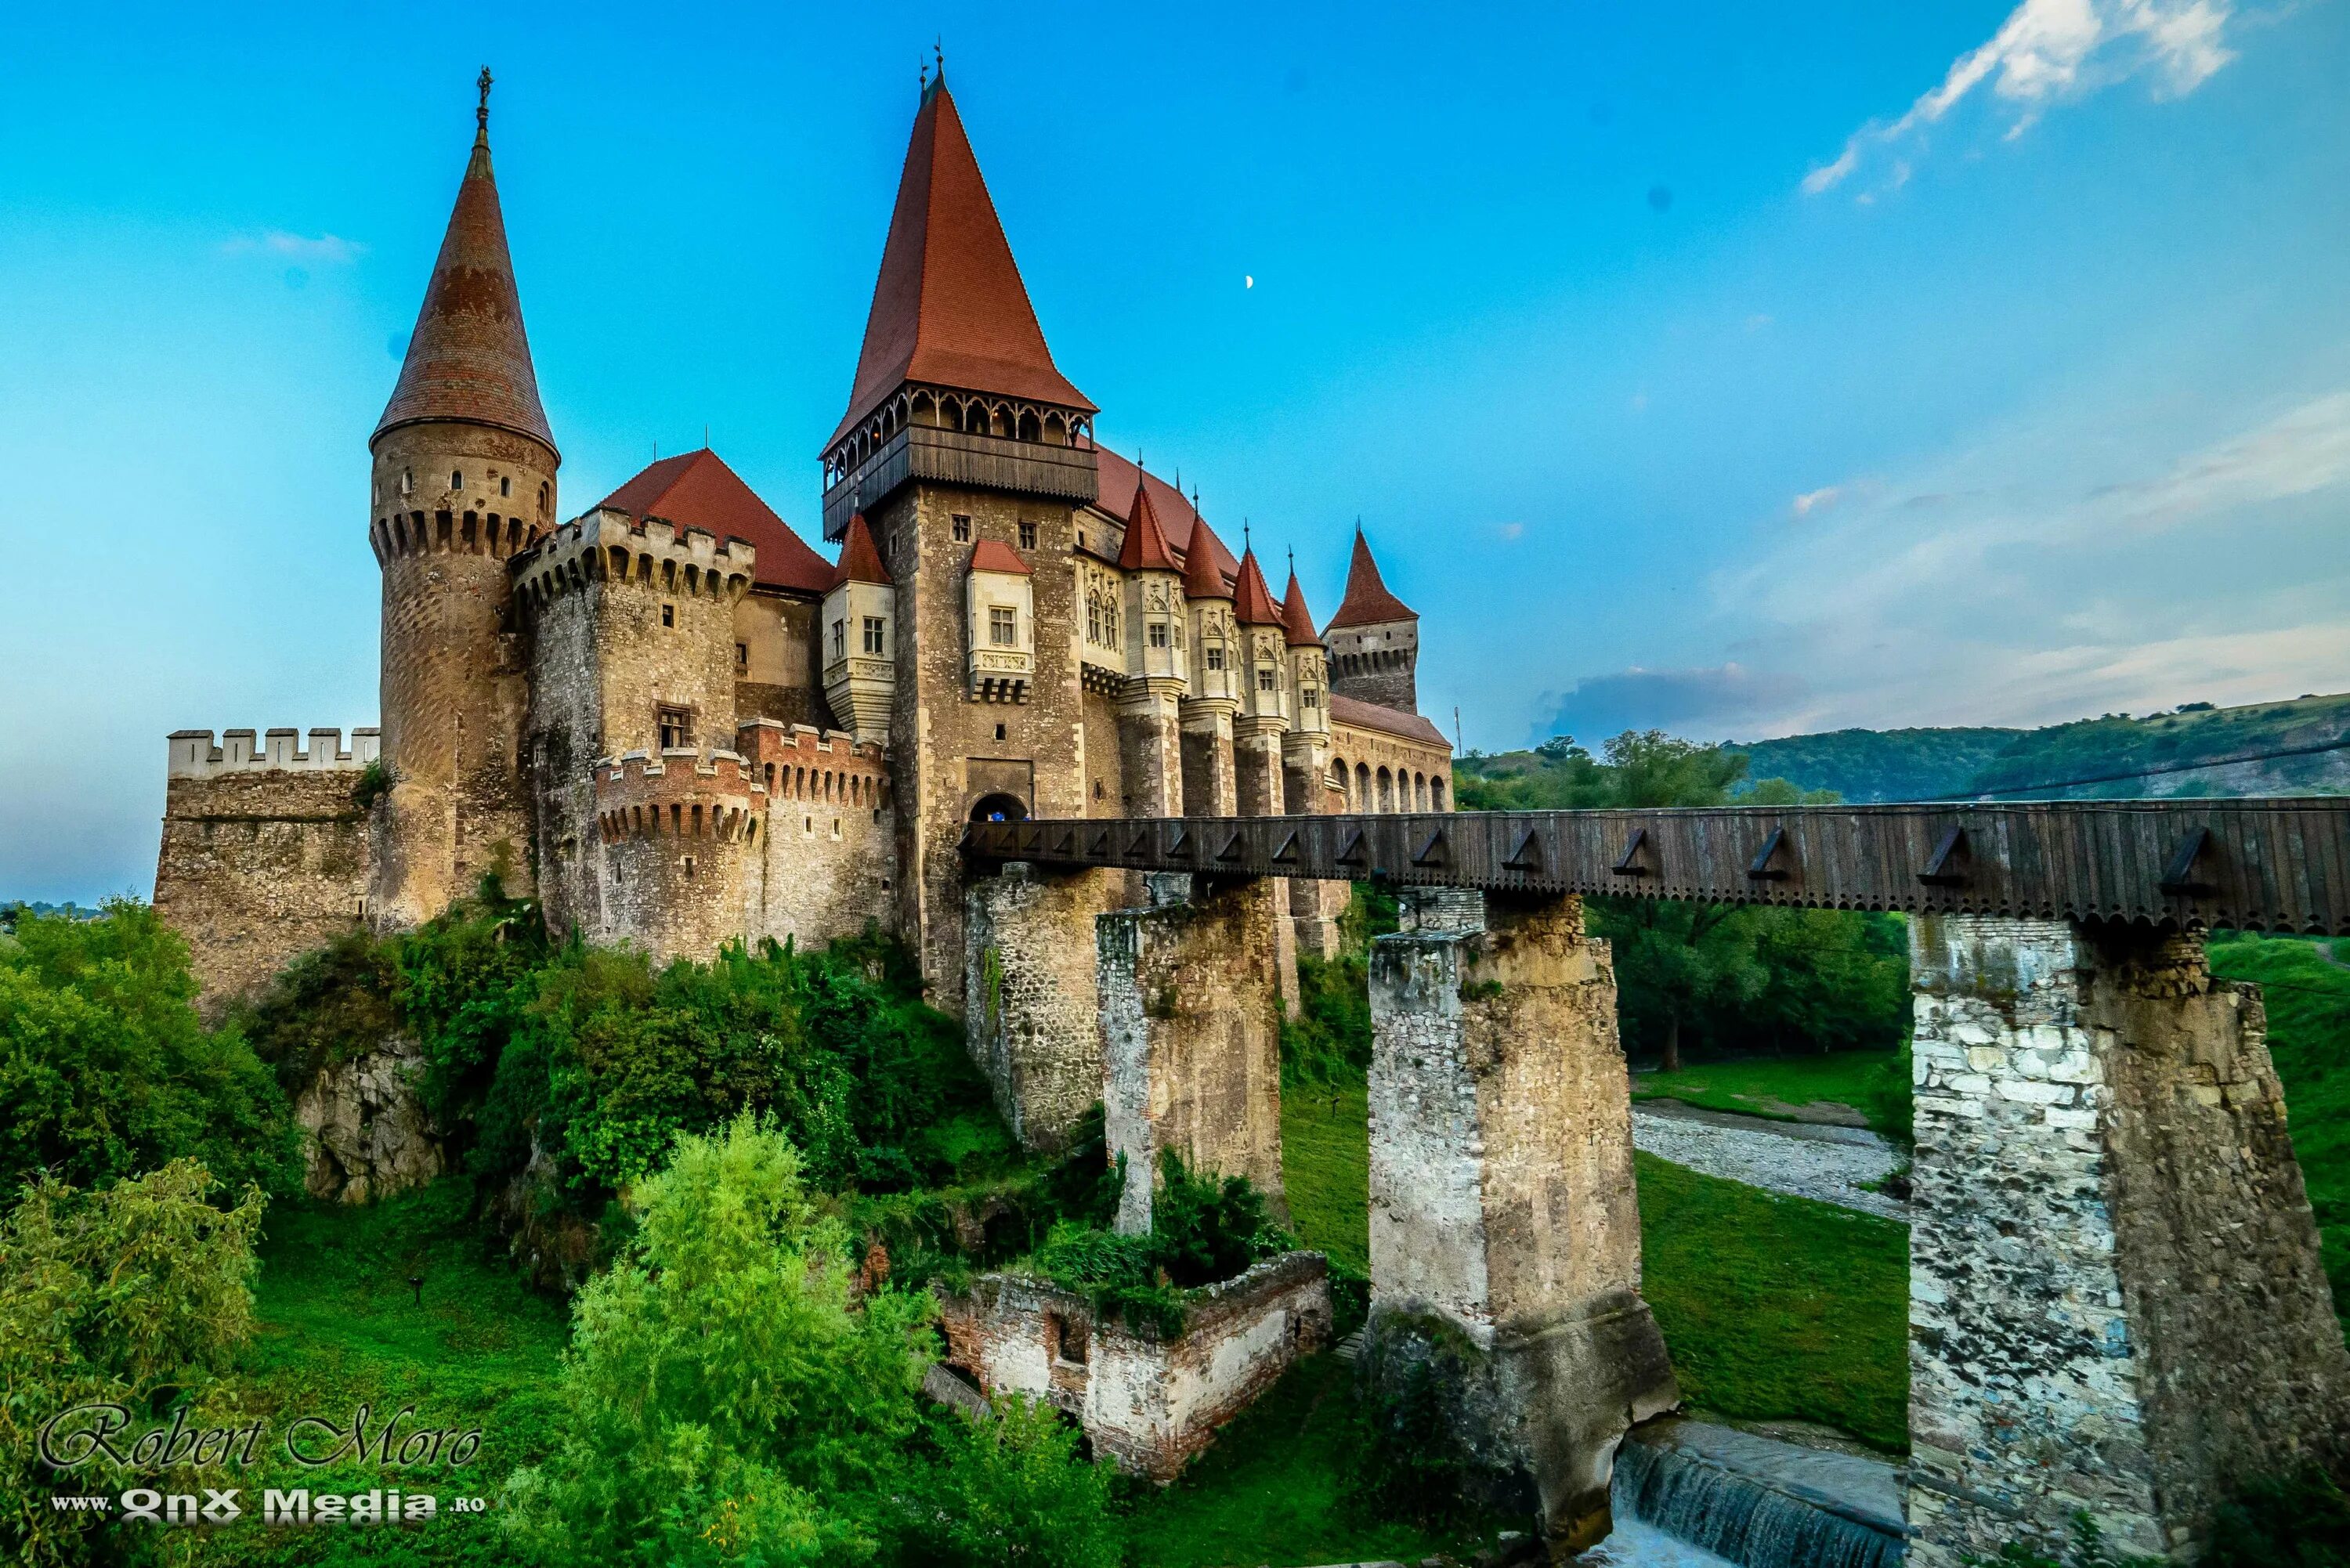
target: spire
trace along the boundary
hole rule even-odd
[[[916,115],[847,410],[827,448],[907,380],[1026,398],[1092,413],[1095,408],[1055,368],[943,75],[941,66]]]
[[[1281,618],[1287,645],[1293,647],[1322,646],[1295,570],[1293,552],[1289,576],[1281,608]]]
[[[504,428],[555,447],[536,385],[492,166],[487,130],[490,75],[485,67],[478,79],[477,135],[396,385],[374,435],[421,421],[454,421]]]
[[[1233,591],[1225,586],[1222,573],[1217,563],[1220,545],[1203,518],[1197,518],[1193,524],[1185,560],[1183,590],[1188,599],[1234,599]]]
[[[1125,571],[1149,570],[1180,571],[1160,526],[1145,484],[1138,483],[1118,564]]]
[[[882,564],[865,515],[860,510],[853,515],[849,524],[832,585],[835,588],[852,582],[889,586],[891,580]]]
[[[1235,618],[1243,626],[1284,625],[1283,612],[1274,603],[1253,551],[1245,549],[1242,558],[1235,603]]]
[[[1341,606],[1326,629],[1416,619],[1418,616],[1386,587],[1359,523],[1354,543],[1346,592]]]

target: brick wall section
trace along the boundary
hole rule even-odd
[[[321,946],[359,924],[369,886],[372,845],[367,818],[354,804],[353,790],[367,755],[343,767],[248,767],[182,773],[179,753],[194,742],[189,732],[175,736],[153,898],[157,913],[189,943],[202,1007],[208,1012],[260,989],[289,959]],[[210,752],[210,732],[196,732],[203,751]]]
[[[1373,1317],[1365,1373],[1373,1382],[1427,1358],[1433,1342],[1454,1335],[1474,1347],[1477,1372],[1451,1393],[1451,1418],[1461,1439],[1495,1470],[1523,1473],[1538,1496],[1548,1538],[1578,1548],[1607,1533],[1614,1450],[1630,1423],[1677,1406],[1679,1397],[1660,1335],[1639,1293],[1640,1247],[1627,1071],[1616,1028],[1616,989],[1606,944],[1586,939],[1579,899],[1484,898],[1449,890],[1435,897],[1406,895],[1407,929],[1374,942],[1370,987],[1375,1041],[1370,1083],[1370,1237]]]
[[[1038,1279],[1010,1275],[985,1275],[967,1293],[941,1297],[948,1363],[972,1374],[989,1393],[1014,1392],[1045,1400],[1078,1420],[1096,1449],[1131,1472],[1166,1482],[1212,1441],[1215,1430],[1243,1410],[1300,1357],[1326,1345],[1333,1320],[1325,1261],[1319,1253],[1295,1252],[1262,1262],[1236,1279],[1201,1292],[1189,1307],[1183,1334],[1169,1341],[1116,1322],[1097,1323],[1087,1300]]]
[[[996,1106],[1024,1148],[1057,1150],[1087,1111],[1105,1096],[1094,936],[1097,917],[1123,904],[1124,874],[1107,870],[1045,877],[1026,863],[1013,863],[997,877],[972,879],[968,889],[964,1007],[968,1053],[991,1085]]]
[[[1086,815],[1088,774],[1077,655],[1074,514],[1066,504],[918,482],[901,488],[868,519],[898,590],[897,678],[889,745],[898,789],[898,927],[913,942],[932,997],[943,1006],[955,1006],[964,992],[963,876],[957,846],[973,805],[991,793],[1024,794],[1032,815],[1070,817]],[[1002,542],[1034,567],[1035,671],[1025,703],[993,702],[972,699],[966,679],[966,570],[975,541]],[[970,543],[951,536],[957,514],[972,520]],[[1036,545],[1021,550],[1021,523],[1035,524]]]
[[[2317,1235],[2290,1141],[2256,988],[2210,981],[2198,939],[1980,917],[1921,917],[1911,921],[1916,1091],[1911,1305],[1912,1561],[1939,1566],[2021,1540],[2060,1541],[2074,1512],[2086,1509],[2125,1551],[2163,1552],[2200,1543],[2220,1489],[2231,1477],[2282,1473],[2350,1431],[2350,1370],[2319,1261]]]
[[[1218,883],[1201,877],[1189,898],[1171,891],[1179,877],[1150,878],[1159,895],[1153,907],[1108,912],[1097,920],[1098,990],[1105,1064],[1107,1135],[1111,1155],[1128,1158],[1128,1182],[1117,1217],[1119,1231],[1148,1231],[1159,1150],[1173,1147],[1194,1171],[1249,1177],[1265,1193],[1275,1214],[1286,1218],[1281,1164],[1275,885],[1265,879]]]
[[[738,730],[737,750],[766,794],[767,826],[746,867],[744,916],[750,939],[794,940],[804,950],[861,932],[868,923],[894,929],[895,802],[885,753],[879,745],[856,743],[849,734],[758,721]]]
[[[397,780],[376,826],[370,919],[384,927],[412,926],[471,892],[482,873],[502,863],[510,892],[532,893],[533,804],[525,780],[523,739],[528,701],[526,656],[512,610],[506,560],[536,535],[536,494],[544,483],[552,494],[555,454],[530,438],[487,427],[427,422],[389,431],[374,443],[376,514],[369,532],[382,571],[380,701],[383,754]],[[500,494],[500,479],[511,479],[511,495]]]

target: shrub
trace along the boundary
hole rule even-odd
[[[1062,1287],[1087,1295],[1097,1312],[1172,1337],[1183,1329],[1185,1292],[1235,1277],[1262,1258],[1294,1248],[1295,1240],[1270,1223],[1262,1193],[1245,1178],[1191,1174],[1175,1150],[1162,1150],[1159,1188],[1153,1199],[1153,1229],[1146,1235],[1126,1236],[1067,1220],[1056,1224],[1032,1261],[1036,1271]]]
[[[900,1562],[930,1568],[996,1568],[1000,1565],[1032,1565],[1035,1568],[1117,1568],[1124,1551],[1109,1509],[1114,1478],[1108,1462],[1084,1463],[1079,1455],[1080,1436],[1048,1406],[1013,1396],[993,1400],[989,1418],[969,1420],[955,1416],[941,1420],[941,1461],[920,1489],[894,1554]]]

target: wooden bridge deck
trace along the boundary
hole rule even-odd
[[[1460,886],[1503,891],[1595,894],[1830,908],[2137,921],[2332,935],[2350,934],[2350,796],[2263,799],[2006,803],[1201,818],[1037,820],[970,825],[962,854],[977,867],[1018,860],[1066,869],[1094,867]]]

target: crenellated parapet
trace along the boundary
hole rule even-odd
[[[234,729],[222,732],[218,744],[211,730],[184,730],[170,734],[167,778],[205,778],[240,772],[278,770],[362,770],[380,757],[380,732],[374,728],[353,729],[348,748],[344,748],[340,728],[310,728],[307,751],[301,744],[304,732],[289,727],[266,730]]]
[[[738,727],[736,750],[771,802],[822,803],[857,809],[878,809],[890,804],[890,787],[887,747],[878,742],[861,742],[846,732],[759,719]]]
[[[754,840],[768,801],[764,784],[748,762],[733,752],[671,748],[654,755],[634,751],[618,759],[599,759],[594,769],[595,810],[602,840],[608,845],[642,838],[702,839],[720,844]]]
[[[696,527],[680,528],[660,517],[633,518],[624,513],[600,507],[555,529],[528,552],[514,560],[510,568],[525,606],[534,614],[593,582],[636,585],[670,596],[709,598],[732,605],[748,592],[754,580],[754,546],[739,537],[721,541],[710,531]]]

